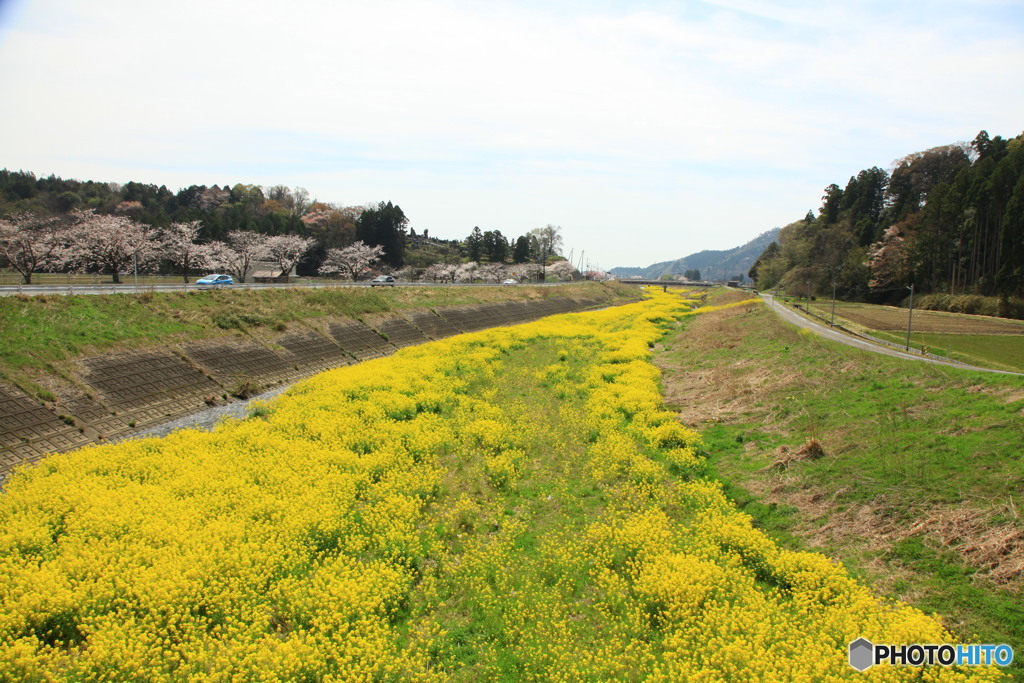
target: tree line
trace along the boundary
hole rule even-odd
[[[324,203],[311,198],[305,189],[282,186],[264,187],[242,184],[218,186],[193,185],[173,193],[164,186],[131,182],[124,184],[68,180],[53,175],[40,179],[30,172],[0,170],[0,264],[16,269],[28,284],[34,273],[53,269],[111,273],[116,283],[124,271],[136,268],[183,275],[211,269],[229,272],[242,282],[256,261],[274,261],[286,274],[295,265],[300,275],[334,274],[355,279],[372,268],[394,272],[404,267],[440,279],[457,279],[456,271],[446,267],[473,264],[469,273],[482,266],[540,264],[538,278],[545,276],[548,263],[560,253],[562,242],[559,226],[541,227],[512,241],[498,231],[474,229],[465,241],[431,239],[426,229],[418,236],[400,206],[389,201],[359,206]],[[530,268],[500,271],[520,277],[535,276]],[[478,272],[493,277],[501,270],[491,266]]]
[[[904,298],[912,284],[917,292],[984,295],[1003,299],[1024,297],[1024,134],[1007,140],[982,130],[971,143],[955,143],[913,153],[893,163],[890,172],[876,166],[853,175],[842,189],[836,183],[826,186],[817,215],[809,210],[804,218],[785,226],[748,272],[760,288],[787,287],[801,292],[809,285],[812,292],[836,292],[839,298],[892,303]]]

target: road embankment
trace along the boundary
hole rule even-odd
[[[553,314],[585,310],[635,299],[639,293],[621,288],[588,285],[542,290],[532,288],[475,290],[478,301],[437,306],[444,298],[407,291],[370,293],[373,302],[318,311],[316,316],[304,316],[293,310],[258,310],[267,302],[237,294],[228,295],[231,305],[212,311],[209,322],[169,334],[165,342],[130,333],[96,354],[97,343],[80,348],[60,340],[51,343],[67,347],[36,367],[17,362],[17,350],[5,353],[0,392],[0,477],[19,465],[41,459],[44,455],[117,439],[208,408],[238,401],[326,370],[390,354],[400,348],[486,328],[531,321]],[[30,360],[45,357],[46,349],[35,350],[29,340],[58,326],[64,330],[60,339],[105,333],[95,327],[130,328],[132,297],[124,297],[125,318],[91,320],[82,312],[64,316],[81,320],[58,320],[56,311],[49,318],[30,308],[44,306],[47,302],[25,301],[21,318],[38,317],[37,331],[23,330],[23,344],[8,338],[6,347],[29,348]],[[183,306],[163,315],[194,322],[198,315],[194,307]],[[295,307],[295,299],[282,298],[278,305]],[[461,293],[449,301],[465,301],[467,294]],[[19,315],[13,308],[6,316]]]

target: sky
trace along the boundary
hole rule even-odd
[[[255,184],[303,187],[317,200],[353,206],[389,200],[401,206],[413,228],[441,238],[465,238],[475,226],[513,237],[550,223],[561,227],[567,256],[585,267],[645,266],[707,249],[729,249],[819,209],[824,188],[874,166],[885,168],[910,153],[971,139],[981,130],[1011,138],[1024,131],[1024,3],[1019,0],[841,0],[692,0],[660,1],[572,0],[290,0],[178,0],[154,4],[129,0],[0,0],[0,168],[85,180],[154,183],[175,191],[193,185]]]

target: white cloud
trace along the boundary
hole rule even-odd
[[[472,3],[461,0],[387,0],[380,2],[301,0],[292,3],[182,2],[142,6],[125,0],[32,0],[0,17],[0,92],[0,165],[74,177],[167,184],[173,189],[193,183],[251,182],[305,186],[322,199],[359,203],[383,197],[399,202],[419,227],[455,238],[477,224],[513,234],[549,222],[562,224],[570,241],[606,266],[642,264],[707,248],[730,247],[816,207],[821,187],[913,151],[970,137],[982,128],[1006,136],[1020,130],[1024,98],[1016,84],[1024,62],[1023,15],[1013,2],[891,2],[649,2],[637,11],[632,3]]]

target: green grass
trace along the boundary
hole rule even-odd
[[[666,396],[709,442],[713,472],[722,480],[733,499],[782,544],[814,547],[845,563],[850,570],[885,594],[940,613],[962,642],[1007,642],[1024,652],[1024,614],[1020,581],[1010,588],[989,580],[970,556],[958,552],[960,538],[945,548],[930,524],[943,511],[969,510],[982,512],[988,529],[1024,527],[1024,522],[1012,512],[1024,493],[1024,378],[960,370],[871,354],[795,331],[762,306],[747,312],[735,309],[696,318],[666,343],[660,359]],[[796,449],[813,437],[825,444],[826,457],[794,463],[783,471],[772,467],[777,447]],[[1024,666],[1015,662],[1013,674],[1024,681]],[[918,522],[926,525],[916,533],[906,531]]]
[[[963,633],[972,635],[976,642],[1000,642],[1008,635],[1012,636],[1016,652],[1020,652],[1021,636],[1024,632],[1024,613],[1018,601],[985,588],[984,584],[975,580],[975,571],[960,561],[954,553],[933,547],[921,536],[912,536],[896,543],[886,559],[891,563],[900,563],[926,572],[924,581],[929,589],[919,601],[919,607],[927,611],[943,613],[949,606],[960,606],[963,612],[984,617],[967,619],[960,628]],[[1014,673],[1019,679],[1024,672],[1018,660]]]
[[[445,625],[445,634],[434,656],[437,670],[457,674],[453,680],[475,680],[496,675],[502,680],[517,680],[516,648],[521,644],[514,640],[518,625],[510,623],[503,602],[512,598],[545,610],[549,596],[537,592],[536,586],[547,585],[549,594],[582,595],[592,590],[586,567],[569,568],[552,562],[550,538],[571,538],[579,534],[605,511],[609,493],[593,486],[581,488],[576,466],[588,446],[585,437],[566,424],[566,417],[580,400],[560,397],[540,371],[550,365],[561,362],[566,377],[579,379],[587,364],[583,357],[561,354],[558,340],[538,340],[503,357],[501,389],[496,391],[493,378],[484,376],[468,383],[467,393],[484,398],[501,411],[501,419],[518,425],[514,446],[527,454],[515,485],[499,488],[490,483],[480,458],[463,448],[448,454],[442,463],[448,472],[437,499],[445,502],[429,510],[427,526],[436,532],[435,557],[438,567],[431,590],[422,591],[408,608],[411,621],[432,617]],[[587,600],[579,599],[577,617],[591,623],[596,638],[606,617]],[[452,515],[453,502],[470,501],[467,512]]]
[[[358,317],[412,309],[424,309],[500,300],[565,296],[578,294],[609,301],[636,300],[640,292],[620,284],[582,283],[565,288],[501,287],[466,288],[462,287],[342,288],[334,289],[288,288],[74,296],[26,296],[0,297],[0,377],[27,388],[41,376],[62,374],[58,364],[75,358],[140,347],[158,346],[231,334],[270,334],[282,332],[298,322],[328,316]]]
[[[978,366],[1024,373],[1024,336],[1008,335],[977,335],[911,332],[911,348],[920,350],[925,348],[932,353],[948,357],[954,360]],[[883,332],[873,332],[878,337],[902,344],[906,342],[906,336]]]

